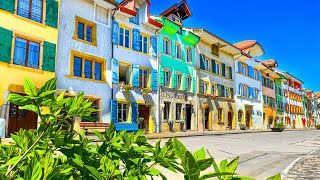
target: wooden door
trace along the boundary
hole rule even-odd
[[[144,105],[139,105],[138,109],[139,113],[139,117],[143,117],[144,118],[144,122],[143,122],[142,126],[146,131],[147,133],[149,130],[149,107],[148,107]]]
[[[8,130],[8,134],[17,132],[21,129],[29,130],[30,129],[37,129],[37,123],[38,115],[35,113],[31,111],[23,110],[19,109],[18,106],[12,103],[10,103],[9,115]]]

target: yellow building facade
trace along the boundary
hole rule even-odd
[[[24,94],[23,86],[25,76],[35,82],[37,87],[41,87],[45,82],[55,76],[55,70],[56,48],[58,35],[59,0],[35,0],[31,2],[18,0],[6,0],[0,2],[0,90],[0,118],[6,119],[6,134],[14,132],[21,128],[29,129],[37,126],[37,116],[28,112],[20,110],[14,105],[7,102],[7,98],[10,93],[15,93]],[[29,123],[29,118],[32,119]]]

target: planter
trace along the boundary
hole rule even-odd
[[[168,122],[169,130],[170,132],[174,132],[174,122],[172,121],[170,122]]]
[[[247,130],[247,128],[245,124],[240,124],[240,130]]]
[[[281,132],[285,129],[283,128],[271,128],[272,130],[272,132]]]
[[[182,132],[186,132],[185,126],[184,123],[180,123],[180,131]]]

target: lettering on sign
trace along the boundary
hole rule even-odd
[[[188,99],[185,97],[188,97],[184,94],[176,93],[172,93],[164,92],[162,93],[162,97],[170,98],[181,99]]]

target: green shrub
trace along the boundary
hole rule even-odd
[[[274,128],[284,129],[285,127],[283,123],[275,123]]]
[[[319,124],[315,126],[317,129],[320,129],[320,124]]]

